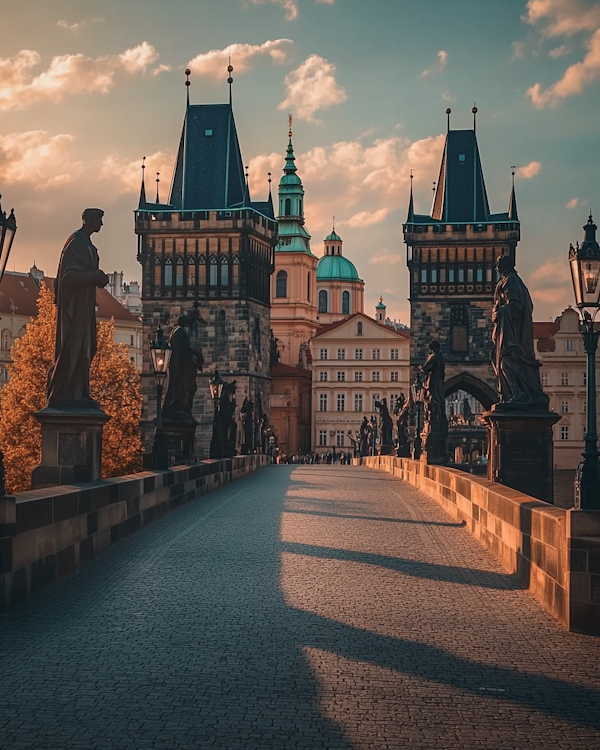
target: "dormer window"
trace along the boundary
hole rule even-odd
[[[211,129],[206,129],[204,135],[207,137],[213,136],[213,130]]]
[[[464,153],[458,155],[458,159],[459,163],[464,163],[466,160],[466,156]]]

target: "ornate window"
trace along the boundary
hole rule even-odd
[[[342,293],[342,314],[350,314],[350,294],[347,290]]]
[[[156,255],[154,259],[154,285],[159,287],[162,283],[162,264],[160,256]]]
[[[217,269],[218,271],[217,263],[217,259],[215,255],[211,255],[209,262],[209,286],[217,286]]]
[[[221,286],[228,286],[229,282],[229,264],[227,255],[220,255],[220,280]]]
[[[176,261],[176,286],[183,286],[183,273],[184,269],[183,262],[183,257],[179,256]]]
[[[319,313],[328,313],[328,294],[326,290],[322,290],[319,292],[318,303],[318,309]]]
[[[196,282],[195,275],[195,257],[191,255],[187,259],[187,286],[191,287],[195,286]]]
[[[164,286],[172,286],[173,280],[173,275],[172,260],[170,256],[166,256],[164,263]]]
[[[276,298],[287,298],[287,271],[282,270],[277,273],[276,282]]]

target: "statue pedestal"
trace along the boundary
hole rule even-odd
[[[421,433],[422,443],[422,447],[420,460],[430,465],[438,465],[445,466],[448,462],[448,458],[447,435],[437,432],[424,432]]]
[[[560,416],[548,410],[507,409],[497,408],[482,414],[488,428],[488,479],[497,482],[548,503],[553,503],[553,445],[552,426],[559,421]]]
[[[81,408],[46,408],[34,414],[35,418],[42,424],[42,449],[41,464],[35,467],[32,473],[32,489],[97,480],[102,478],[101,456],[102,452],[102,433],[103,427],[111,417],[99,410],[83,407]]]
[[[183,421],[177,420],[163,419],[163,429],[167,436],[168,447],[174,451],[174,457],[175,465],[193,463],[194,448],[196,428],[198,423],[194,420]]]

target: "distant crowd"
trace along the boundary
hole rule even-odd
[[[351,465],[351,461],[353,456],[351,452],[343,452],[329,451],[322,454],[314,453],[289,455],[281,454],[276,456],[275,461],[279,464],[332,464]]]

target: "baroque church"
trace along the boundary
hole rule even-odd
[[[156,412],[156,394],[148,346],[159,326],[168,336],[180,315],[196,309],[201,317],[190,333],[193,343],[202,349],[206,365],[199,377],[192,413],[199,424],[196,433],[196,455],[208,457],[213,415],[208,383],[216,368],[226,382],[236,381],[238,407],[246,397],[254,403],[254,418],[268,417],[270,384],[270,290],[277,236],[277,226],[270,193],[266,201],[252,201],[244,169],[230,94],[229,103],[195,105],[189,103],[189,77],[186,81],[188,96],[170,191],[166,202],[160,199],[158,177],[155,201],[148,200],[143,177],[138,208],[135,212],[135,231],[138,237],[138,259],[142,267],[142,289],[144,352],[142,379],[142,425],[144,444],[148,450],[153,441]]]

